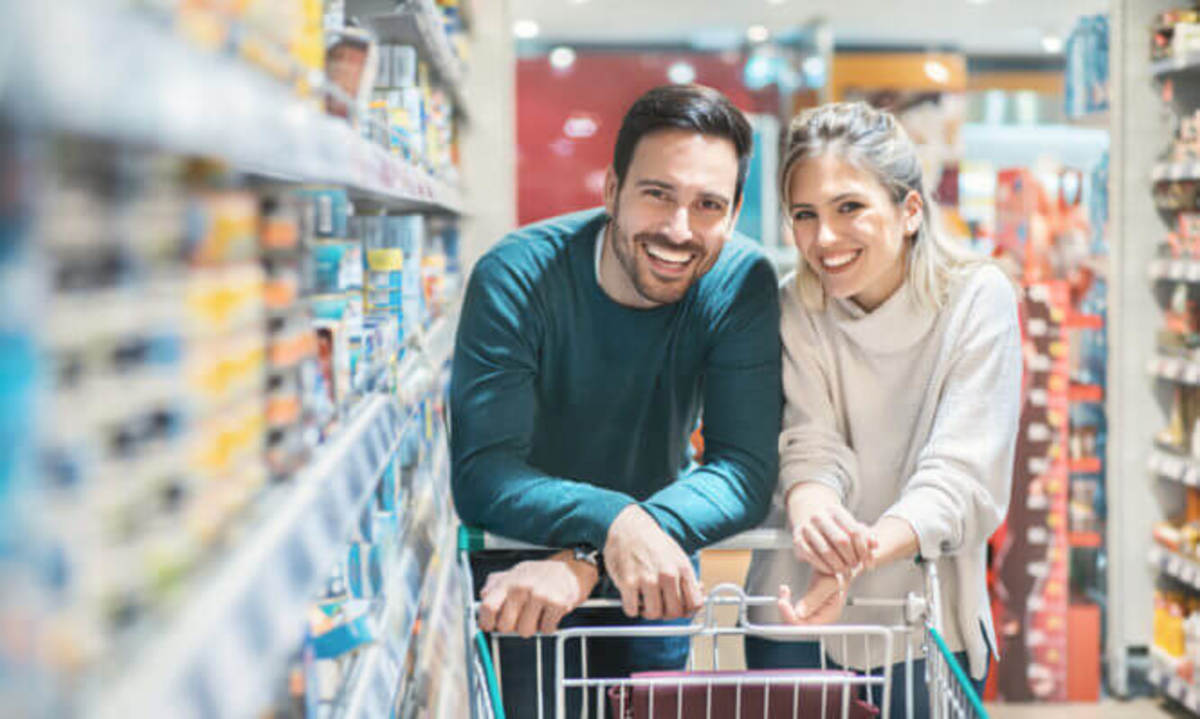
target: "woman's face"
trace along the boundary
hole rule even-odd
[[[852,299],[868,312],[875,309],[894,293],[904,282],[908,239],[919,229],[922,210],[920,196],[912,191],[899,206],[873,174],[831,153],[798,161],[790,171],[788,207],[794,242],[806,262],[820,279],[826,293],[831,297]]]

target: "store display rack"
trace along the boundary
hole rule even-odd
[[[414,414],[393,396],[374,395],[364,399],[340,435],[316,456],[293,483],[263,501],[271,510],[258,522],[248,523],[257,528],[236,544],[232,554],[182,609],[160,639],[141,653],[141,658],[107,697],[97,702],[98,716],[106,719],[139,714],[158,716],[242,716],[258,708],[278,680],[277,669],[302,638],[305,613],[323,576],[370,497]],[[424,342],[405,353],[408,360],[399,370],[398,385],[413,396],[430,391],[437,376],[426,368],[446,365],[455,316],[452,311],[434,323],[427,335],[439,343]],[[366,682],[368,688],[385,679],[398,679],[393,663],[376,656],[365,665],[372,678]],[[357,700],[375,702],[376,689]],[[433,471],[444,473],[446,461],[439,461]],[[372,657],[385,650],[377,646]]]
[[[465,89],[465,74],[462,64],[455,55],[447,36],[440,28],[432,0],[402,0],[394,12],[369,16],[364,19],[365,23],[383,43],[392,43],[415,46],[422,58],[428,58],[436,76],[452,97],[456,114],[462,119],[469,119],[469,112]]]
[[[1151,649],[1151,668],[1148,676],[1150,683],[1159,688],[1168,696],[1181,704],[1194,714],[1200,714],[1200,687],[1189,683],[1179,676],[1179,660],[1172,658],[1160,649],[1156,647]]]
[[[1148,469],[1153,474],[1187,486],[1200,488],[1200,461],[1161,447],[1153,450],[1148,461]]]
[[[1164,380],[1190,385],[1200,385],[1200,362],[1193,361],[1182,357],[1160,354],[1147,361],[1147,371],[1152,375]]]
[[[390,716],[397,699],[397,693],[405,673],[405,658],[413,638],[418,615],[416,598],[430,591],[431,586],[443,587],[446,581],[445,572],[435,576],[425,573],[416,592],[403,585],[411,573],[408,563],[413,558],[407,554],[401,561],[394,562],[388,581],[388,602],[381,623],[387,633],[386,640],[366,648],[358,670],[350,681],[345,704],[337,716],[345,718]],[[436,482],[444,478],[448,469],[448,453],[445,441],[437,441],[438,449],[433,462],[432,476]],[[447,522],[435,545],[441,547],[452,546],[451,522]]]
[[[1153,545],[1150,550],[1149,557],[1150,564],[1166,575],[1196,590],[1200,590],[1200,562],[1177,553],[1158,545]]]
[[[1200,179],[1200,162],[1191,162],[1159,163],[1153,167],[1151,178],[1154,182],[1167,181],[1179,181]]]
[[[1200,282],[1200,261],[1176,259],[1160,259],[1151,263],[1149,273],[1151,280],[1172,281],[1181,281],[1193,283]]]
[[[1200,54],[1191,53],[1169,58],[1155,62],[1151,66],[1151,72],[1153,76],[1160,79],[1170,75],[1200,71]]]
[[[121,12],[82,2],[24,3],[2,3],[11,19],[0,28],[0,43],[11,56],[28,59],[19,66],[0,58],[0,105],[15,109],[20,122],[42,129],[63,131],[168,151],[223,160],[240,171],[283,180],[345,186],[351,194],[398,211],[462,213],[462,200],[459,190],[370,142],[343,120],[326,115],[281,84],[232,58],[210,55],[188,46],[140,13]]]

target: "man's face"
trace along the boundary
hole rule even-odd
[[[692,285],[714,265],[735,224],[738,207],[733,202],[739,165],[732,141],[687,130],[666,129],[647,134],[636,145],[623,185],[618,189],[615,172],[610,168],[606,178],[605,205],[612,219],[610,234],[612,248],[629,282],[649,306],[678,302]]]

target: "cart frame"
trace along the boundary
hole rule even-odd
[[[555,680],[553,717],[565,719],[567,690],[582,691],[583,719],[588,719],[587,692],[596,689],[597,719],[605,717],[605,688],[620,687],[622,703],[626,688],[648,687],[651,717],[656,689],[676,688],[679,715],[683,708],[682,689],[690,684],[716,687],[745,684],[746,675],[655,678],[589,678],[587,672],[587,642],[589,638],[712,637],[712,668],[719,668],[718,637],[735,635],[818,641],[822,670],[827,669],[826,642],[840,639],[844,651],[852,638],[862,638],[869,666],[878,667],[864,672],[847,668],[855,677],[820,678],[803,671],[754,676],[755,686],[764,688],[764,718],[772,686],[793,686],[797,702],[799,686],[822,686],[821,717],[826,716],[826,689],[839,687],[843,718],[848,716],[852,687],[863,691],[873,705],[878,692],[882,719],[889,719],[894,662],[889,661],[898,636],[905,642],[906,716],[913,719],[913,637],[920,631],[932,719],[987,719],[987,713],[970,680],[949,649],[940,629],[941,605],[936,565],[918,559],[925,576],[925,596],[912,593],[903,598],[847,598],[847,605],[895,608],[904,622],[893,626],[831,624],[822,626],[762,625],[750,622],[747,612],[751,606],[774,605],[777,598],[748,596],[738,585],[724,584],[713,588],[706,599],[701,621],[682,626],[578,626],[535,637],[538,719],[545,719],[542,641],[554,640]],[[546,550],[551,548],[508,539],[462,526],[459,530],[459,561],[465,587],[464,615],[469,666],[468,673],[473,719],[504,719],[499,661],[499,639],[518,635],[481,632],[476,621],[478,608],[470,562],[471,552],[491,550]],[[791,536],[780,530],[758,529],[736,535],[707,549],[791,549]],[[565,676],[567,642],[575,641],[580,645],[582,677]],[[719,626],[713,613],[716,606],[737,606],[738,620],[734,626]],[[620,610],[621,602],[615,599],[589,599],[580,608]],[[882,641],[884,659],[878,666],[872,661],[871,638]],[[693,671],[696,651],[694,644],[689,651],[687,670]],[[799,703],[793,703],[793,716],[799,716]]]

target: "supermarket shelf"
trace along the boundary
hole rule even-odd
[[[1200,54],[1190,53],[1182,56],[1164,59],[1151,64],[1150,69],[1152,75],[1157,78],[1163,78],[1169,75],[1200,71]]]
[[[1151,546],[1149,560],[1151,564],[1167,575],[1200,591],[1200,563],[1156,544]]]
[[[1175,181],[1200,179],[1200,162],[1181,162],[1177,163],[1157,163],[1152,170],[1152,181]]]
[[[465,70],[456,56],[431,0],[402,0],[394,12],[366,17],[364,22],[374,32],[381,42],[415,46],[420,56],[428,61],[441,84],[452,97],[456,114],[465,119],[469,117],[465,89]]]
[[[422,568],[414,565],[417,560],[409,553],[396,561],[387,581],[386,595],[390,597],[380,624],[383,636],[380,641],[365,650],[347,686],[345,707],[336,715],[348,719],[391,716],[404,672],[404,662],[417,617],[415,598],[420,595],[421,587],[412,588],[403,586],[407,578],[420,575]]]
[[[1180,703],[1194,715],[1200,715],[1200,686],[1187,682],[1178,675],[1179,661],[1171,657],[1157,647],[1153,647],[1150,652],[1151,668],[1148,677],[1149,681],[1172,699]]]
[[[1104,398],[1103,387],[1099,385],[1075,384],[1070,385],[1068,392],[1068,398],[1070,402],[1079,403],[1100,403],[1104,402]]]
[[[1147,372],[1156,377],[1166,380],[1191,385],[1200,385],[1200,362],[1196,362],[1180,357],[1165,355],[1159,355],[1147,361]]]
[[[1173,259],[1158,259],[1151,263],[1149,273],[1151,279],[1162,281],[1177,281],[1200,282],[1200,261]]]
[[[262,706],[277,682],[279,667],[302,640],[305,616],[312,598],[370,496],[400,439],[405,422],[399,404],[388,396],[376,395],[366,399],[343,429],[290,484],[263,498],[261,521],[246,521],[247,531],[210,578],[200,585],[155,642],[142,651],[111,692],[95,704],[96,715],[107,719],[127,716],[220,717],[247,716]]]
[[[1070,532],[1068,535],[1068,543],[1071,548],[1100,548],[1103,544],[1103,536],[1098,532]]]
[[[1178,482],[1190,487],[1200,487],[1200,460],[1196,460],[1160,447],[1152,450],[1148,462],[1149,471],[1161,477]]]
[[[234,58],[206,54],[185,44],[140,12],[106,9],[104,4],[67,2],[6,4],[11,17],[0,28],[0,48],[9,43],[13,57],[24,58],[18,74],[17,65],[0,62],[0,113],[9,113],[34,126],[179,153],[219,159],[244,172],[287,181],[343,185],[354,194],[400,210],[461,213],[462,203],[460,191],[399,159],[364,138],[344,121],[326,115],[280,82]]]
[[[1111,121],[1111,113],[1107,110],[1102,110],[1079,116],[1071,116],[1067,118],[1068,124],[1077,127],[1082,127],[1106,130],[1110,129]]]
[[[1067,329],[1090,330],[1102,330],[1104,327],[1104,317],[1100,315],[1082,314],[1070,313],[1062,325]]]

